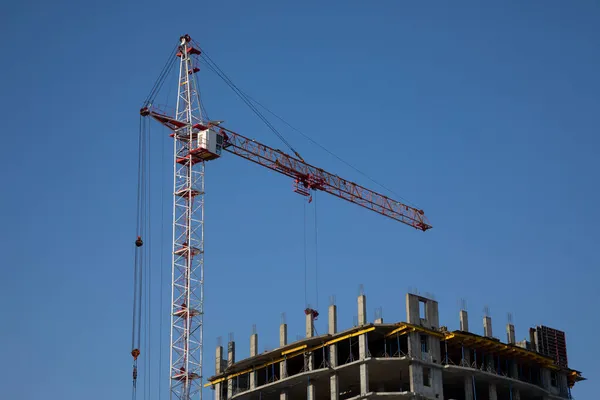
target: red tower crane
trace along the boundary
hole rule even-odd
[[[187,35],[183,35],[173,55],[179,58],[179,79],[177,105],[175,115],[168,115],[146,101],[139,114],[144,117],[151,117],[169,129],[174,140],[174,171],[173,242],[172,274],[170,384],[171,397],[186,400],[197,396],[201,397],[204,297],[204,168],[206,162],[218,159],[226,153],[238,156],[292,178],[295,192],[311,199],[311,191],[323,191],[398,221],[420,231],[425,231],[431,228],[422,210],[410,206],[318,168],[304,161],[297,152],[292,156],[251,139],[221,126],[220,122],[208,121],[203,112],[195,77],[199,69],[200,47]],[[134,346],[132,354],[136,360],[139,355],[139,350]]]

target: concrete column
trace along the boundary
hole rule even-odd
[[[487,369],[492,372],[496,372],[496,366],[494,356],[493,354],[488,354],[490,355],[486,355],[487,361]]]
[[[312,312],[306,312],[306,337],[308,338],[313,337],[314,331],[314,317]],[[304,355],[305,371],[314,370],[314,358],[312,353],[305,353]],[[310,382],[308,386],[312,385]]]
[[[311,381],[309,381],[309,383],[307,387],[307,400],[316,400],[315,389],[314,383]]]
[[[335,304],[331,304],[329,307],[328,318],[328,333],[333,336],[337,331],[337,308]],[[337,373],[333,372],[330,376],[330,400],[339,400],[339,382]],[[329,362],[330,366],[334,372],[337,365],[337,344],[333,344],[329,346]]]
[[[513,389],[513,400],[521,400],[520,391],[517,389]]]
[[[330,399],[333,400],[338,400],[339,398],[339,383],[337,374],[333,373],[330,377]]]
[[[508,323],[506,327],[507,335],[507,343],[512,344],[516,344],[515,332],[515,328],[513,324],[512,323]]]
[[[423,377],[421,365],[411,362],[409,366],[410,391],[414,393],[422,393],[422,387]]]
[[[509,376],[512,378],[517,379],[519,378],[518,365],[514,360],[511,363],[510,367],[510,371]]]
[[[231,339],[228,344],[228,353],[227,366],[230,367],[235,363],[235,342]],[[227,398],[231,398],[233,395],[233,379],[228,379],[227,382]]]
[[[374,320],[374,324],[383,324],[383,318],[378,318]]]
[[[497,389],[496,384],[492,383],[490,384],[489,385],[489,400],[498,400],[497,393]]]
[[[529,332],[531,349],[535,351],[538,351],[537,342],[536,328],[529,328]]]
[[[359,358],[363,361],[360,365],[360,374],[361,394],[365,394],[369,392],[369,386],[368,365],[364,361],[368,356],[367,334],[366,333],[359,335],[358,339],[359,345]],[[358,325],[361,326],[365,325],[367,323],[366,304],[366,296],[362,294],[358,296],[357,304],[358,308]]]
[[[443,391],[442,370],[438,367],[425,364],[415,360],[411,360],[409,367],[409,371],[411,392],[415,392],[427,398],[444,399]],[[409,293],[406,297],[407,322],[435,330],[439,329],[439,319],[438,304],[435,300]],[[409,356],[421,360],[424,354],[429,362],[439,363],[441,359],[440,344],[439,339],[427,334],[428,353],[422,354],[420,336],[420,332],[412,332],[408,334],[408,340]]]
[[[410,361],[409,367],[410,391],[416,393],[422,393],[423,389],[423,373],[421,364],[417,363]],[[408,343],[408,354],[410,358],[414,358],[421,359],[421,351],[419,337],[417,332],[412,332],[407,335]],[[417,304],[416,312],[418,312],[418,302]]]
[[[465,377],[464,382],[465,400],[474,400],[473,383],[473,379],[470,375],[469,377]]]
[[[283,322],[280,326],[280,338],[279,343],[280,347],[286,346],[287,344],[287,324]],[[282,379],[287,376],[287,362],[285,359],[279,364],[280,372],[280,378]]]
[[[469,331],[468,322],[468,314],[466,310],[461,310],[460,313],[459,317],[460,319],[460,330],[463,331],[467,332]]]
[[[232,339],[228,344],[228,352],[227,363],[227,367],[231,367],[235,362],[235,343]]]
[[[486,315],[483,319],[484,335],[486,337],[493,337],[492,334],[492,321],[491,317],[487,316]]]
[[[331,304],[329,307],[328,314],[328,332],[329,334],[333,334],[337,333],[337,308],[335,304]]]
[[[313,315],[311,312],[307,312],[306,315],[306,328],[305,332],[306,334],[306,338],[308,338],[313,337],[314,331],[314,320]]]
[[[313,337],[314,333],[314,317],[311,311],[306,316],[306,338]],[[304,358],[306,370],[314,370],[314,358],[312,353],[306,354],[305,352]],[[310,378],[307,387],[307,400],[315,400],[315,389],[314,384]]]
[[[286,323],[282,323],[280,326],[280,338],[279,343],[281,347],[287,345],[288,343],[288,336],[287,331],[288,331]]]
[[[551,392],[553,392],[557,391],[556,388],[552,387],[551,382],[551,372],[549,369],[543,368],[541,371],[541,381],[543,388]]]
[[[255,331],[255,329],[254,328],[254,333],[251,335],[250,340],[250,357],[256,356],[258,353],[258,335]],[[252,371],[249,378],[250,380],[250,389],[252,389],[256,388],[256,372]]]
[[[563,373],[560,373],[558,378],[559,384],[559,391],[561,395],[566,396],[568,395],[568,382],[567,375]]]
[[[367,322],[366,301],[366,295],[362,294],[358,296],[358,325],[361,326],[366,324]]]
[[[366,362],[360,363],[360,376],[361,394],[365,394],[369,392],[369,381],[368,366]],[[359,337],[359,345],[360,357],[362,361],[366,356],[366,334],[364,334]]]
[[[282,315],[282,322],[279,330],[280,336],[279,343],[280,347],[286,346],[288,343],[288,335],[287,333],[288,329],[287,324],[283,321],[286,321]],[[280,372],[280,379],[287,377],[287,362],[285,359],[279,364]],[[288,400],[288,395],[287,390],[283,389],[280,393],[280,400]]]
[[[223,351],[223,346],[218,345],[216,349],[215,371],[217,375],[223,372],[224,368]],[[215,400],[222,400],[222,385],[221,383],[217,383],[216,385],[215,383]]]

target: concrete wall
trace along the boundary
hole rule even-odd
[[[406,296],[406,300],[407,322],[413,324],[422,326],[426,328],[435,330],[439,328],[439,322],[438,305],[437,301],[413,294],[408,293]],[[422,309],[424,313],[421,312]]]
[[[440,341],[437,337],[418,332],[411,332],[408,336],[408,340],[409,354],[412,358],[409,368],[409,372],[411,391],[430,398],[444,400],[443,389],[443,379],[441,367],[441,352]],[[408,293],[406,298],[407,322],[430,329],[435,330],[439,329],[439,324],[438,303],[431,299]],[[427,352],[422,351],[422,338],[427,345]]]

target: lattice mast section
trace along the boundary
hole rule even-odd
[[[172,261],[172,298],[170,359],[170,383],[171,399],[183,399],[202,398],[203,327],[204,295],[204,160],[192,156],[192,152],[198,145],[197,125],[202,123],[202,113],[195,75],[197,71],[193,56],[201,53],[190,44],[191,39],[187,35],[182,37],[177,55],[180,59],[179,86],[175,119],[181,123],[173,132],[174,142],[173,256]]]

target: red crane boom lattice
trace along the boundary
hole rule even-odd
[[[295,179],[295,191],[301,195],[310,196],[310,189],[323,191],[408,225],[418,230],[425,231],[431,228],[423,211],[407,205],[302,161],[290,155],[225,128],[209,123],[205,125],[198,124],[193,127],[195,135],[207,130],[215,131],[222,139],[222,149],[246,159]],[[185,127],[182,122],[154,110],[146,108],[142,110],[142,115],[149,115],[173,131]],[[198,148],[190,150],[190,156],[197,162],[217,158],[221,154],[213,154],[199,144]]]

